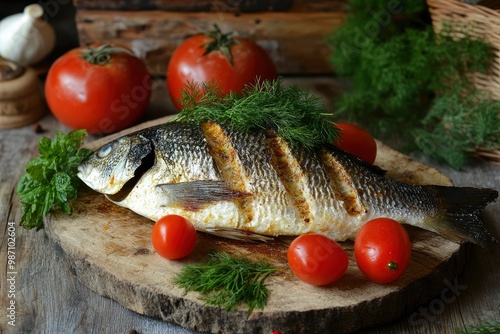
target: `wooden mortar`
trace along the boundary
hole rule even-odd
[[[28,67],[23,67],[13,62],[11,62],[0,58],[0,129],[20,127],[34,122],[44,114],[45,110],[42,97],[40,90],[40,82],[35,71]]]

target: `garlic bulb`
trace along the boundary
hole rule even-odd
[[[50,53],[55,44],[55,34],[53,29],[48,23],[41,19],[43,15],[43,8],[37,4],[27,5],[22,13],[12,15],[5,18],[0,22],[0,56],[9,60],[25,66],[37,63]]]

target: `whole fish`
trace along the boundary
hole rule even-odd
[[[332,145],[326,145],[314,151],[289,144],[272,130],[256,132],[240,132],[214,122],[200,123],[172,122],[123,136],[101,147],[86,161],[79,166],[78,176],[91,188],[106,195],[109,200],[155,221],[168,214],[177,214],[188,218],[198,230],[234,238],[246,238],[267,239],[259,236],[298,235],[315,231],[338,241],[353,239],[361,226],[369,220],[378,217],[390,217],[400,222],[436,232],[455,241],[467,240],[483,246],[498,245],[498,241],[483,226],[480,216],[486,205],[499,197],[496,190],[464,187],[425,186],[410,185],[385,177],[382,169],[367,164]]]

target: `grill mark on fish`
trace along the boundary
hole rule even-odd
[[[300,215],[296,207],[294,206],[292,198],[285,188],[279,177],[277,172],[273,166],[270,153],[266,143],[265,135],[263,131],[248,133],[235,131],[229,127],[221,127],[231,142],[237,153],[240,161],[248,177],[248,181],[251,186],[252,196],[247,199],[244,204],[245,214],[252,220],[241,221],[240,228],[270,235],[278,235],[283,228],[283,224],[300,221]],[[301,228],[294,223],[292,228]]]
[[[222,179],[226,181],[229,187],[240,192],[251,192],[251,186],[249,185],[248,178],[240,160],[237,151],[233,146],[230,140],[225,133],[221,126],[214,122],[209,121],[201,124],[202,131],[208,144],[208,149],[210,154],[215,161],[220,171]]]
[[[311,204],[308,200],[311,196],[307,179],[299,163],[296,158],[292,153],[290,147],[284,139],[278,136],[274,130],[270,130],[266,132],[266,143],[270,153],[272,165],[285,189],[292,199],[293,203],[300,215],[300,219],[306,223],[312,222],[313,218],[311,214]]]
[[[347,213],[352,216],[357,216],[368,212],[367,210],[360,200],[360,195],[354,184],[354,183],[349,174],[342,165],[333,155],[332,153],[324,149],[322,149],[319,154],[320,158],[324,164],[325,170],[330,178],[330,184],[337,199],[343,202],[343,206]]]
[[[208,151],[214,160],[221,174],[221,179],[225,181],[229,188],[242,193],[251,194],[252,190],[247,174],[239,157],[237,151],[232,144],[230,139],[219,124],[211,121],[207,121],[200,124],[201,129],[208,145]],[[247,202],[237,201],[236,204],[240,212],[241,219],[242,223],[252,221],[253,213]]]

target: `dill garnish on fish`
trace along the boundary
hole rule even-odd
[[[223,94],[214,82],[195,84],[189,84],[183,92],[181,102],[184,108],[173,121],[191,121],[199,123],[209,121],[228,125],[233,129],[244,132],[250,131],[274,129],[278,135],[293,144],[297,144],[309,149],[315,148],[324,143],[335,143],[339,135],[339,131],[334,125],[332,116],[321,99],[307,91],[294,86],[284,87],[282,81],[280,79],[273,81],[265,81],[246,86],[241,93]]]

